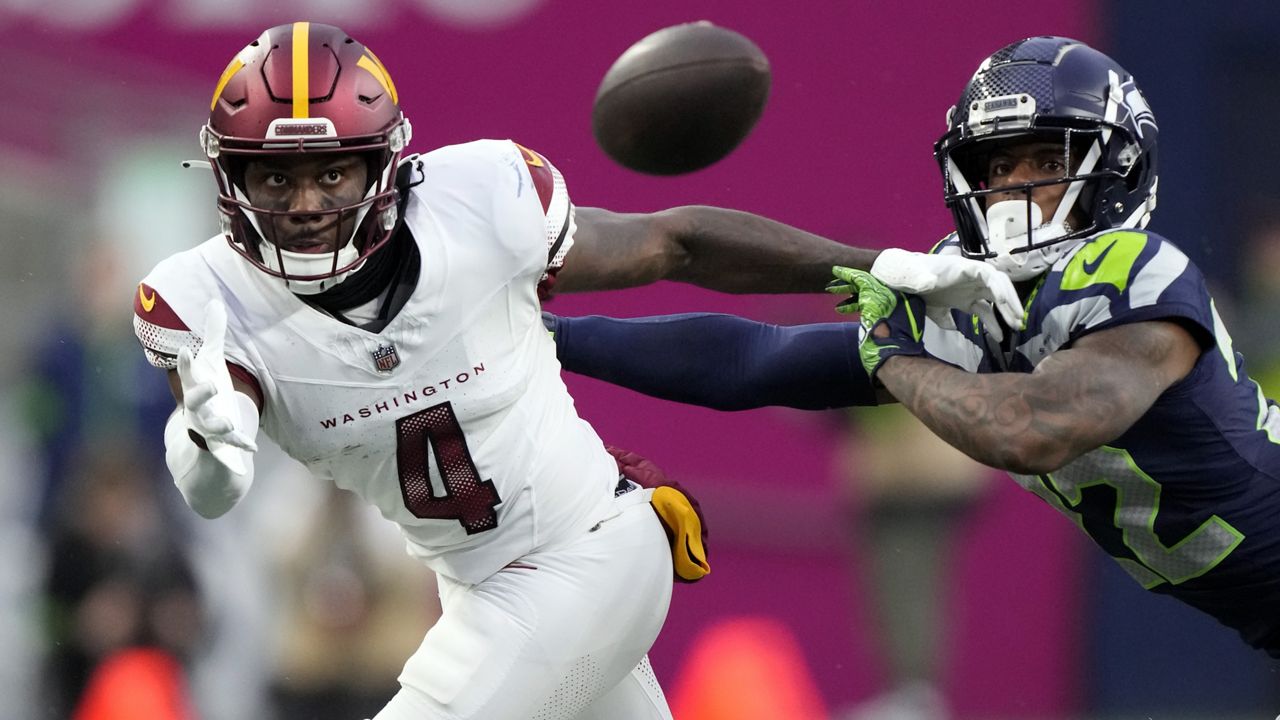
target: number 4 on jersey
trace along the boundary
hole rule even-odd
[[[450,403],[445,402],[401,418],[396,421],[398,474],[405,506],[415,517],[434,519],[457,519],[469,535],[493,529],[497,526],[496,507],[501,501],[491,480],[482,480],[475,466],[460,425]],[[431,482],[429,456],[433,448],[444,494],[436,495]]]

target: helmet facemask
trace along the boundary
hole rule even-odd
[[[1066,130],[1049,133],[1018,133],[986,138],[958,145],[946,159],[949,185],[952,189],[946,200],[956,220],[963,254],[968,257],[986,260],[1016,281],[1028,279],[1046,271],[1071,244],[1069,240],[1088,236],[1100,228],[1083,209],[1096,194],[1096,181],[1103,173],[1095,172],[1101,152],[1101,142],[1097,132]],[[997,149],[1012,143],[1055,143],[1067,170],[1063,176],[994,187],[988,180],[988,160]],[[1065,186],[1056,208],[1048,219],[1034,197],[1038,188]]]
[[[384,151],[363,159],[370,172],[366,179],[363,196],[356,201],[325,208],[301,210],[274,209],[254,204],[248,194],[244,168],[253,157],[228,158],[214,166],[222,187],[218,204],[223,231],[234,249],[264,272],[285,280],[292,292],[306,295],[325,291],[360,269],[366,258],[388,241],[398,219],[393,166]],[[315,241],[333,249],[322,252],[304,252],[287,249],[291,245],[280,229],[303,219],[312,227]]]

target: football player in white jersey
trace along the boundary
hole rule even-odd
[[[401,528],[408,550],[438,575],[444,614],[402,670],[401,689],[375,720],[442,718],[644,720],[671,716],[645,657],[666,615],[672,579],[695,580],[708,571],[697,513],[679,490],[642,488],[618,472],[639,464],[630,454],[612,457],[590,426],[577,416],[539,313],[546,293],[632,286],[666,278],[731,292],[821,291],[833,265],[868,268],[876,255],[745,213],[696,206],[643,215],[573,207],[561,175],[546,158],[509,140],[483,140],[404,157],[411,132],[389,72],[371,51],[336,27],[300,22],[270,28],[234,57],[217,82],[200,142],[217,179],[221,233],[163,261],[137,286],[134,327],[151,364],[167,369],[178,406],[164,430],[168,465],[188,505],[210,519],[229,511],[250,488],[259,429],[316,475],[358,495]],[[984,283],[988,302],[1017,295],[983,264],[957,258],[946,282]]]

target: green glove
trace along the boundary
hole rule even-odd
[[[925,319],[924,302],[917,296],[892,290],[865,271],[837,266],[833,269],[836,279],[826,287],[829,292],[842,294],[852,292],[852,296],[837,305],[837,311],[843,313],[859,312],[862,331],[859,347],[860,359],[870,378],[874,380],[877,371],[889,357],[896,355],[926,355],[922,339]],[[878,326],[888,327],[888,336],[877,337],[875,331]]]

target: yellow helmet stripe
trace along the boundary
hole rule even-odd
[[[217,101],[225,87],[230,80],[238,71],[244,67],[244,63],[237,57],[227,66],[218,81],[213,94],[210,108],[211,112],[216,108]]]
[[[384,65],[370,49],[365,48],[365,52],[367,52],[369,56],[378,66],[381,70],[392,97],[393,102],[398,103],[398,94],[394,83],[392,80],[389,72]]]
[[[292,41],[292,113],[294,118],[309,118],[309,28],[310,22],[294,22]]]
[[[362,68],[372,74],[390,95],[393,103],[398,104],[398,97],[397,92],[388,72],[382,64],[371,51],[366,48],[365,51],[368,54],[362,56],[357,63],[357,66]]]

